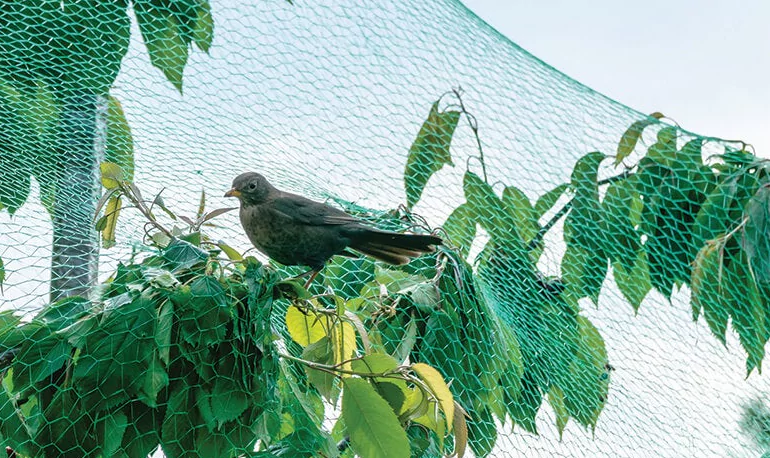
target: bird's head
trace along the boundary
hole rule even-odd
[[[248,204],[257,205],[265,202],[270,193],[276,189],[260,174],[252,172],[248,172],[240,175],[234,179],[231,189],[225,195],[225,197],[236,197],[244,204]]]

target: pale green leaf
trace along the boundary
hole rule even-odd
[[[471,245],[476,234],[476,223],[472,209],[468,203],[463,203],[452,212],[442,226],[447,235],[448,239],[452,245],[456,246],[463,257],[467,257]]]
[[[623,264],[617,261],[613,261],[613,274],[616,284],[626,300],[631,304],[631,305],[637,313],[640,306],[652,287],[647,261],[647,256],[645,250],[641,250],[636,253],[631,270],[626,270]]]
[[[446,164],[453,165],[450,153],[450,146],[453,134],[461,113],[457,111],[439,111],[439,104],[437,100],[432,106],[427,119],[422,126],[416,138],[409,151],[404,177],[407,200],[407,206],[411,208],[418,202],[428,181],[433,174],[438,171]]]
[[[542,217],[547,211],[551,209],[568,188],[568,184],[564,183],[539,197],[534,207],[535,215],[536,213],[538,219]]]
[[[103,187],[109,190],[114,189],[119,187],[120,183],[126,180],[126,176],[125,173],[119,165],[109,162],[103,162],[100,164],[101,182]]]
[[[569,420],[569,414],[564,403],[564,392],[558,387],[552,385],[548,393],[548,401],[555,413],[557,429],[561,440],[563,437],[563,432]]]
[[[623,134],[619,143],[615,160],[615,165],[619,165],[634,149],[644,129],[653,124],[663,117],[662,113],[656,112],[651,114],[645,119],[634,122]]]
[[[746,206],[744,216],[748,220],[743,230],[742,243],[743,248],[748,256],[752,273],[758,282],[770,283],[770,184],[766,184],[758,189]]]
[[[323,316],[317,315],[301,310],[295,306],[291,306],[287,311],[285,320],[288,331],[293,340],[302,346],[306,346],[316,342],[328,334],[329,325],[328,318]]]
[[[214,36],[214,22],[212,17],[210,4],[208,0],[203,0],[199,2],[197,10],[197,15],[193,31],[193,40],[198,47],[198,48],[207,53],[208,53]]]
[[[117,222],[122,204],[121,196],[117,196],[110,199],[105,208],[104,218],[105,218],[104,226],[101,230],[102,236],[102,246],[106,249],[113,247],[116,242],[115,232],[116,233]]]
[[[108,99],[105,154],[105,161],[117,165],[122,171],[122,179],[129,181],[133,181],[134,169],[134,153],[132,133],[120,103],[114,96],[110,95]]]
[[[411,365],[411,369],[424,381],[438,401],[439,405],[447,420],[448,425],[453,425],[454,409],[454,401],[453,396],[442,375],[434,368],[424,363],[416,363]]]
[[[150,2],[135,2],[134,7],[140,31],[145,43],[152,65],[160,69],[166,77],[181,93],[182,87],[183,72],[188,58],[188,47],[180,30],[180,25],[172,13],[166,9],[154,7]]]
[[[342,414],[351,442],[353,450],[359,455],[365,458],[402,458],[410,456],[410,448],[408,438],[391,407],[375,390],[373,386],[365,380],[358,378],[348,378],[343,380]]]

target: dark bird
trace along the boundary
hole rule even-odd
[[[316,202],[301,196],[276,189],[261,174],[251,172],[238,175],[225,197],[237,197],[240,202],[240,220],[247,235],[256,248],[272,259],[284,265],[300,265],[310,267],[308,285],[333,255],[355,256],[348,248],[393,265],[402,265],[408,263],[410,258],[435,251],[435,246],[442,244],[442,239],[432,235],[398,233],[376,229],[343,211],[322,203]]]

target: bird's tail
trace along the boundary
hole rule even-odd
[[[409,234],[390,232],[368,229],[354,238],[350,246],[353,249],[384,262],[395,265],[402,265],[408,263],[410,258],[417,257],[423,254],[435,252],[435,246],[442,244],[442,239],[436,236],[419,234]]]

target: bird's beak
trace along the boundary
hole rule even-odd
[[[240,198],[241,196],[241,192],[234,188],[232,188],[224,194],[224,197],[233,197]]]

